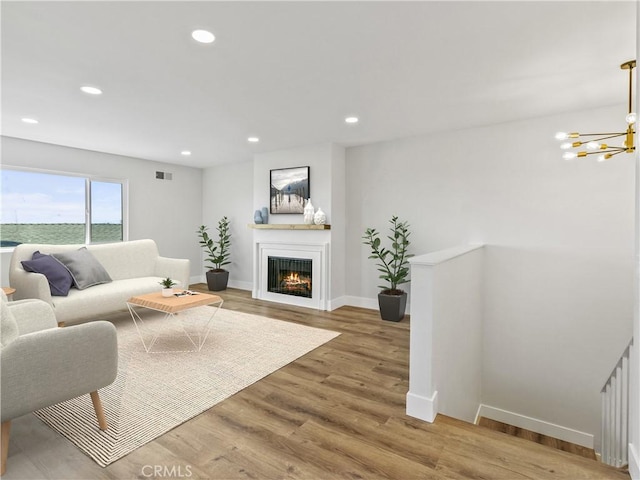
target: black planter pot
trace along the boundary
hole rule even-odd
[[[379,308],[382,320],[398,322],[404,317],[405,313],[407,298],[407,293],[403,291],[401,295],[393,295],[382,292],[378,294]]]
[[[209,291],[219,291],[226,290],[229,276],[229,272],[225,270],[213,271],[215,270],[211,270],[206,272],[207,283]]]

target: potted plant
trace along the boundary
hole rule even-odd
[[[407,283],[409,274],[408,259],[414,255],[408,253],[409,242],[408,238],[410,234],[408,222],[399,221],[398,216],[392,216],[390,223],[391,234],[387,237],[391,242],[391,248],[382,247],[378,231],[373,228],[367,228],[363,237],[363,243],[371,248],[371,254],[368,258],[377,260],[378,269],[382,274],[378,277],[385,281],[387,285],[379,286],[382,290],[378,295],[379,307],[382,319],[392,321],[400,321],[404,316],[407,298],[407,293],[397,287],[402,284]]]
[[[162,296],[165,297],[169,297],[173,295],[173,287],[178,284],[173,280],[171,278],[167,277],[167,278],[158,283],[163,287],[162,292]]]
[[[200,244],[207,254],[205,261],[205,267],[208,268],[206,274],[208,289],[211,291],[221,291],[227,288],[229,272],[221,267],[229,264],[231,236],[229,229],[230,223],[225,215],[218,223],[217,230],[217,241],[209,236],[207,226],[201,225],[197,231],[200,238]]]

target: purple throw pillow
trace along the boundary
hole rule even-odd
[[[69,271],[58,261],[50,255],[41,254],[38,250],[32,254],[32,260],[21,261],[23,268],[29,272],[40,273],[46,276],[49,283],[52,296],[67,296],[69,291],[73,284],[73,279]]]

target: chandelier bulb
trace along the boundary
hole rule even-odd
[[[577,158],[577,153],[573,152],[565,152],[562,157],[566,160],[571,160]]]
[[[557,132],[555,136],[556,139],[559,140],[565,140],[569,138],[569,137],[568,133],[564,132]]]
[[[591,141],[587,143],[587,148],[591,150],[596,150],[600,148],[600,144],[598,142],[594,141]]]
[[[562,143],[560,146],[561,149],[566,150],[572,148],[572,143],[570,142],[564,142],[566,143]]]
[[[637,114],[634,112],[630,112],[626,117],[626,121],[628,124],[632,124],[636,123],[637,119]]]

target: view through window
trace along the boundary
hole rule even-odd
[[[8,247],[23,243],[78,244],[123,241],[125,228],[123,211],[125,190],[124,181],[100,179],[3,168],[1,174],[0,242],[2,247]]]

